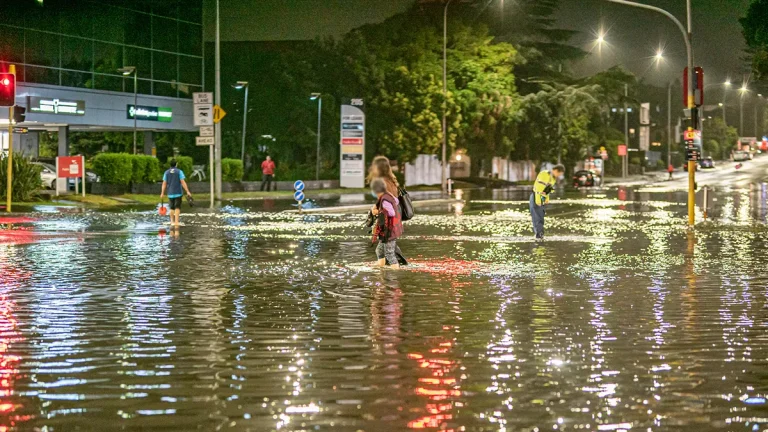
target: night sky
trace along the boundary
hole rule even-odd
[[[602,55],[593,55],[576,65],[577,73],[586,74],[621,63],[649,82],[660,85],[679,77],[685,64],[685,49],[680,32],[667,18],[652,12],[609,3],[604,0],[562,0],[559,16],[560,26],[582,32],[571,42],[587,50],[592,49],[592,43],[602,23],[609,46],[603,48]],[[389,16],[408,9],[415,0],[221,0],[222,37],[223,41],[298,40],[330,35],[338,36],[362,24],[381,21]],[[708,83],[723,81],[727,75],[736,83],[741,82],[745,69],[744,44],[738,19],[746,12],[750,0],[693,0],[694,46],[697,64],[704,67]],[[664,8],[675,14],[685,25],[685,0],[642,0],[646,3]],[[660,45],[665,47],[665,61],[658,68],[653,65],[653,56]],[[212,24],[213,0],[206,0],[206,23]],[[206,39],[213,40],[213,25],[207,25]],[[514,0],[504,0],[505,8],[514,8]],[[492,7],[500,5],[502,0],[495,0]]]

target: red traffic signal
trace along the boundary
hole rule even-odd
[[[688,93],[690,89],[692,91],[693,99],[693,104],[698,107],[704,105],[704,72],[702,67],[694,67],[693,80],[693,88],[690,87],[689,74],[689,70],[687,67],[684,69],[683,86],[684,107],[688,108],[692,108],[689,106]]]
[[[16,86],[16,81],[15,74],[9,73],[0,73],[0,106],[6,107],[15,106]]]

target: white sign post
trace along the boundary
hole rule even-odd
[[[209,146],[210,187],[210,207],[214,208],[214,178],[213,171],[215,142],[214,131],[213,106],[214,100],[212,92],[193,92],[194,110],[194,125],[200,127],[200,136],[196,137],[196,146]]]
[[[344,188],[360,188],[364,187],[365,177],[365,124],[364,101],[361,99],[352,99],[343,102],[341,106],[341,130],[340,145],[341,149],[340,174],[340,186]]]

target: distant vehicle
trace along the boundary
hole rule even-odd
[[[34,162],[32,163],[40,167],[41,167],[41,182],[43,186],[48,189],[55,189],[56,183],[56,171],[55,167],[49,164],[40,162]]]
[[[96,183],[100,182],[100,177],[94,172],[86,169],[85,175],[85,179],[86,183]],[[75,178],[69,178],[67,182],[69,190],[75,190]]]
[[[573,178],[573,186],[578,188],[579,187],[591,187],[600,186],[602,182],[601,177],[591,171],[585,170],[581,170],[574,173]]]
[[[751,160],[751,156],[750,152],[746,151],[734,151],[733,154],[733,161],[738,162],[748,161]]]
[[[711,169],[715,168],[715,164],[713,158],[711,157],[707,157],[703,159],[699,162],[699,164],[700,168],[705,169]]]

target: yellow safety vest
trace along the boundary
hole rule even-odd
[[[554,188],[557,178],[548,171],[541,171],[538,175],[534,184],[533,190],[535,202],[536,205],[543,205],[549,203],[549,194],[544,192],[548,185]]]

